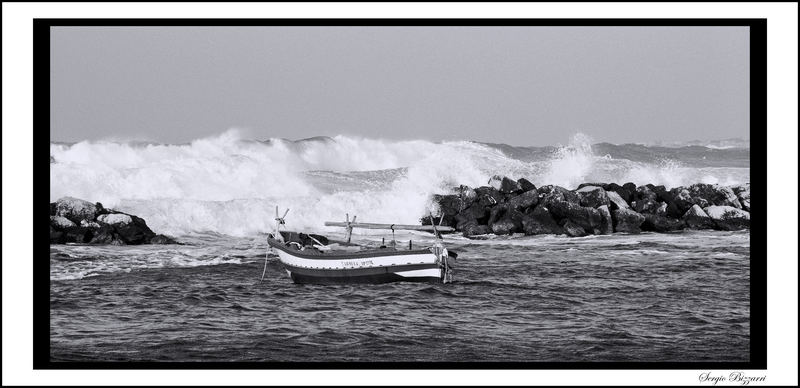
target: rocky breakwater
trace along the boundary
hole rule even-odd
[[[169,237],[154,233],[146,224],[145,220],[136,216],[105,208],[99,203],[93,203],[83,200],[70,197],[64,197],[50,204],[50,244],[74,243],[119,245],[154,244],[174,244],[178,242]]]
[[[691,229],[740,230],[750,228],[750,185],[726,186],[699,183],[686,187],[678,187],[668,190],[663,186],[607,183],[585,183],[572,190],[552,185],[537,187],[524,178],[514,180],[507,177],[493,177],[487,186],[472,188],[465,186],[454,188],[451,194],[435,195],[432,199],[438,209],[436,220],[461,232],[468,237],[493,233],[499,235],[522,233],[527,235],[546,234],[559,234],[577,237],[597,234],[655,232],[668,232]],[[422,224],[431,224],[430,218],[422,218]]]

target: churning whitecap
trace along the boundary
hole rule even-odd
[[[381,140],[349,136],[321,137],[295,141],[276,139],[261,141],[243,139],[239,131],[229,130],[219,135],[195,140],[186,144],[160,144],[133,142],[84,141],[72,144],[51,143],[50,186],[51,202],[65,195],[80,198],[143,217],[156,233],[179,235],[194,232],[214,232],[237,236],[246,236],[271,231],[276,206],[291,209],[287,219],[288,228],[325,231],[324,220],[343,220],[346,212],[365,222],[414,223],[434,209],[430,201],[431,194],[449,192],[457,185],[482,186],[494,175],[505,175],[515,179],[525,177],[537,185],[554,184],[571,189],[584,182],[625,182],[662,184],[668,187],[698,183],[735,184],[749,182],[749,168],[736,165],[693,166],[679,158],[641,161],[596,154],[590,138],[577,133],[568,144],[545,150],[544,156],[533,160],[510,156],[499,147],[468,141]]]

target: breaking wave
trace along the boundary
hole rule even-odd
[[[429,198],[432,193],[443,193],[460,184],[484,186],[490,177],[497,174],[516,178],[525,177],[537,185],[554,184],[572,188],[583,182],[625,182],[662,184],[669,187],[700,182],[730,184],[749,182],[749,149],[716,149],[703,147],[663,148],[633,145],[592,144],[592,138],[577,133],[567,145],[547,147],[518,147],[462,141],[434,142],[419,140],[395,141],[344,136],[320,137],[294,141],[279,139],[260,141],[243,139],[238,130],[229,130],[219,135],[195,140],[186,144],[163,144],[128,142],[84,141],[72,144],[50,143],[50,200],[71,196],[102,203],[106,206],[139,215],[158,233],[181,235],[194,232],[214,232],[237,236],[245,236],[271,231],[276,205],[291,209],[287,222],[289,228],[324,231],[323,221],[343,219],[346,212],[366,222],[415,223],[430,210]]]

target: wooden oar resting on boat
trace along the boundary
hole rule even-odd
[[[439,221],[439,225],[433,224],[433,217],[431,216],[432,225],[416,225],[394,224],[368,223],[357,223],[355,214],[351,222],[348,214],[346,214],[346,222],[338,222],[326,221],[323,225],[328,226],[342,227],[346,228],[346,232],[345,236],[348,243],[351,241],[352,232],[353,228],[376,229],[404,230],[423,231],[431,231],[437,234],[440,232],[455,232],[454,228],[440,225],[443,217]]]
[[[371,229],[387,229],[402,230],[425,231],[452,232],[456,230],[448,226],[426,225],[416,225],[394,224],[371,223],[355,222],[347,223],[349,222],[335,222],[327,221],[323,224],[326,226],[345,227]]]
[[[285,236],[306,235],[279,231],[280,226],[285,224],[284,217],[278,217],[276,208],[276,224],[275,233],[268,236],[268,245],[278,254],[279,260],[291,278],[296,283],[315,283],[320,284],[343,283],[381,283],[397,281],[439,282],[446,283],[452,281],[452,264],[458,254],[450,252],[444,247],[440,232],[451,232],[454,228],[438,225],[418,225],[386,224],[355,222],[356,217],[351,221],[348,214],[345,222],[325,222],[325,226],[346,227],[347,249],[339,244],[322,245],[318,239],[313,239],[316,244],[306,244],[296,241],[286,241]],[[353,228],[392,230],[392,244],[375,248],[364,248],[354,251],[350,239]],[[394,230],[433,231],[437,238],[431,246],[423,249],[413,249],[410,243],[408,249],[398,249],[394,239]]]

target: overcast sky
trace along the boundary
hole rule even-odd
[[[706,140],[739,137],[749,139],[749,30],[743,27],[55,27],[51,30],[51,141],[125,139],[177,143],[220,133],[231,127],[243,128],[250,139],[281,137],[295,139],[321,135],[347,134],[375,138],[447,140],[463,139],[519,145],[564,144],[573,133],[584,132],[596,141],[631,142]]]

